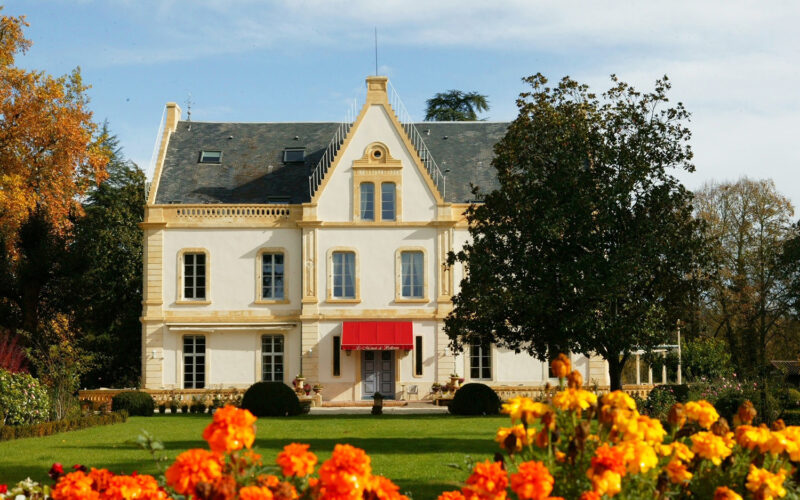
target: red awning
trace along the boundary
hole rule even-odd
[[[379,322],[343,322],[343,331],[341,345],[342,350],[411,350],[413,346],[412,322],[397,322],[381,321]]]

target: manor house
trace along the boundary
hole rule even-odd
[[[470,345],[461,353],[450,352],[443,325],[464,270],[446,265],[447,254],[462,247],[469,235],[463,213],[471,201],[471,184],[487,191],[498,185],[491,164],[494,144],[503,136],[508,124],[487,122],[410,122],[395,97],[385,77],[368,77],[365,102],[354,118],[343,123],[211,123],[181,120],[181,109],[174,103],[168,103],[156,166],[148,194],[144,223],[144,289],[142,321],[142,384],[147,389],[170,389],[246,387],[259,380],[290,382],[301,373],[310,384],[322,383],[324,400],[346,401],[367,399],[377,390],[389,398],[425,397],[434,382],[447,382],[451,374],[490,385],[542,385],[551,380],[547,363],[491,345]],[[608,384],[604,362],[573,355],[573,363],[587,381]]]

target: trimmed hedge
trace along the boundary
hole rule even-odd
[[[149,393],[138,391],[124,391],[119,393],[112,398],[112,411],[127,411],[130,416],[152,416],[154,413],[155,403],[152,397]]]
[[[248,410],[257,417],[274,416],[293,416],[301,414],[302,411],[299,399],[294,391],[286,385],[280,382],[258,382],[250,387],[245,393],[243,398],[241,407]]]
[[[500,399],[496,392],[487,385],[480,383],[467,383],[457,390],[452,401],[447,408],[449,412],[456,415],[495,415],[499,414],[501,403]]]
[[[103,425],[107,425],[125,422],[129,415],[124,411],[107,414],[93,415],[36,424],[12,426],[8,425],[0,427],[0,441],[4,441],[23,438],[48,436],[59,433],[83,429]]]

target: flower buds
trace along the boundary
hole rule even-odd
[[[571,388],[578,389],[583,386],[583,378],[581,373],[576,370],[572,370],[567,377],[568,387]]]

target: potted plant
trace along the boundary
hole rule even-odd
[[[177,414],[179,405],[177,400],[174,396],[170,399],[169,404],[169,406],[171,415],[173,415]]]
[[[441,390],[442,386],[438,382],[434,382],[431,386],[431,391],[434,395],[439,393],[438,392]]]
[[[312,389],[312,387],[310,384],[306,383],[303,387],[303,391],[304,391],[306,396],[309,396]]]
[[[295,390],[298,394],[302,394],[304,388],[305,382],[305,378],[302,374],[298,374],[293,381],[293,385],[295,389]]]
[[[163,415],[166,414],[166,408],[167,406],[165,402],[163,401],[161,401],[158,406],[158,410],[159,414]]]
[[[450,375],[450,384],[452,387],[457,388],[459,383],[460,377],[457,373],[453,373],[451,374]]]
[[[190,413],[189,412],[190,406],[188,403],[189,402],[182,402],[180,407],[181,409],[181,413],[186,414]]]
[[[324,386],[318,383],[311,387],[315,394],[319,394],[324,387]]]

